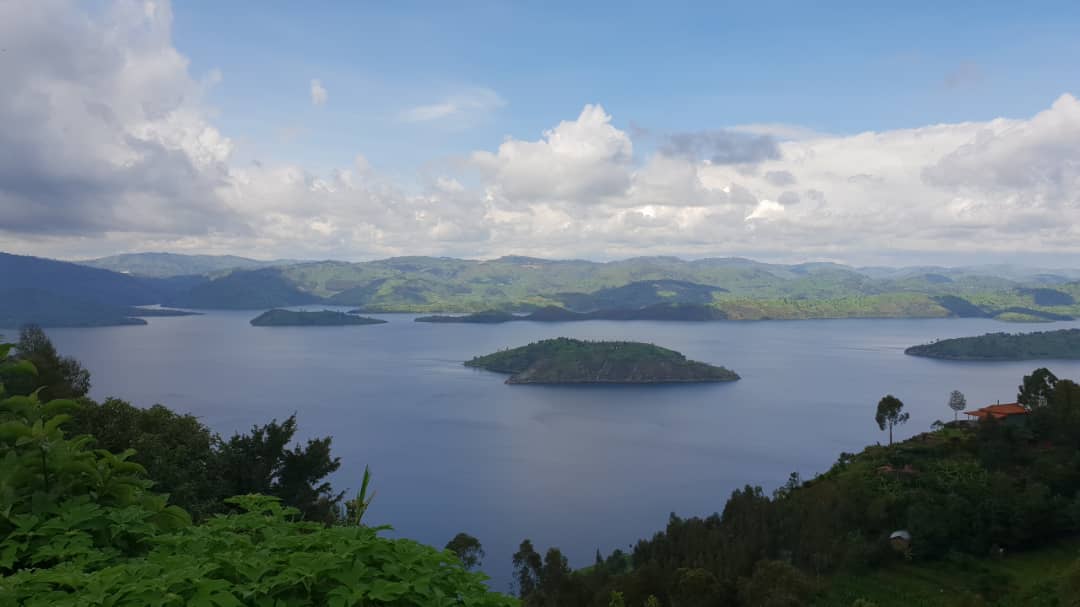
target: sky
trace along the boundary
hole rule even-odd
[[[862,265],[1013,263],[1051,267],[1080,267],[1080,5],[1075,2],[998,3],[724,2],[237,2],[137,0],[0,0],[0,251],[72,259],[142,251],[237,254],[250,257],[364,260],[399,255],[444,255],[485,259],[508,254],[609,259],[642,255],[741,256],[773,261],[827,260]]]

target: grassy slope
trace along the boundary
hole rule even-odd
[[[942,562],[903,564],[858,574],[844,574],[832,578],[824,595],[813,603],[818,607],[850,607],[855,600],[860,598],[872,601],[880,607],[900,606],[951,607],[962,603],[966,595],[987,592],[987,586],[1001,585],[999,590],[990,594],[993,599],[989,604],[1004,607],[1049,605],[1054,603],[1042,602],[1069,567],[1073,566],[1080,557],[1080,538],[1067,538],[1056,544],[1032,551],[1007,555],[1003,558],[975,559],[953,563]]]

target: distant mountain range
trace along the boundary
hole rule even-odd
[[[123,254],[77,262],[79,264],[115,272],[140,276],[161,278],[190,275],[203,275],[238,269],[253,269],[298,263],[296,260],[286,260],[264,261],[229,255],[188,255],[158,252]]]
[[[261,309],[317,303],[351,306],[367,312],[472,313],[492,310],[525,313],[555,307],[578,313],[606,312],[678,305],[715,310],[703,316],[735,320],[873,317],[985,317],[1016,321],[1058,320],[1080,316],[1080,272],[992,266],[980,267],[858,268],[831,263],[771,264],[740,258],[716,258],[687,261],[671,257],[642,257],[618,261],[552,260],[515,256],[486,260],[421,257],[401,257],[358,263],[335,261],[258,261],[245,258],[148,253],[113,256],[79,264],[0,253],[0,324],[33,321],[54,326],[79,325],[116,323],[129,318],[130,306],[153,304],[199,309]],[[39,306],[16,305],[12,290],[28,290],[50,298],[49,314],[34,312]],[[67,308],[81,311],[66,316],[58,311]],[[637,318],[641,314],[625,314],[618,317]]]

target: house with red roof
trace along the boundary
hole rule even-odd
[[[964,414],[970,416],[978,421],[982,421],[990,418],[1012,424],[1020,424],[1024,423],[1029,413],[1028,409],[1022,405],[1015,403],[999,404],[1001,403],[970,411],[964,411]]]

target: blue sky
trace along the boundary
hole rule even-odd
[[[445,255],[486,259],[508,254],[606,259],[643,255],[742,256],[774,261],[834,261],[858,264],[963,264],[1007,262],[1080,266],[1080,2],[700,2],[228,2],[201,0],[37,0],[0,4],[0,125],[0,249],[70,259],[140,251],[240,254],[251,257],[367,259],[397,255]]]
[[[601,103],[622,129],[635,126],[658,131],[689,131],[750,123],[785,123],[835,133],[915,127],[928,124],[1029,116],[1078,83],[1080,3],[944,2],[567,3],[563,2],[260,2],[256,11],[249,3],[190,0],[175,5],[174,44],[191,59],[194,75],[220,68],[224,77],[209,99],[221,112],[216,124],[250,155],[298,161],[313,167],[339,166],[361,152],[379,169],[406,172],[441,156],[492,147],[506,135],[527,139],[576,114],[584,103]],[[404,107],[435,103],[464,89],[489,88],[506,104],[462,123],[404,124],[395,118]],[[316,77],[329,92],[328,104],[312,108],[307,85]]]

